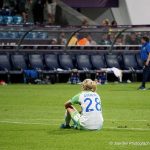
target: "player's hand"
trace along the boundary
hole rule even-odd
[[[148,66],[149,65],[149,61],[146,61],[145,65]]]

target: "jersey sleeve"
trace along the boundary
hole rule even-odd
[[[147,52],[150,53],[150,44],[148,44],[147,48]]]
[[[79,102],[80,93],[71,98],[70,102],[73,104],[78,104]]]

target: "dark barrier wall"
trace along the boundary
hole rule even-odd
[[[87,7],[118,7],[119,5],[119,0],[63,0],[64,2],[72,7],[76,7],[80,8]]]

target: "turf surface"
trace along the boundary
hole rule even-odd
[[[101,95],[104,120],[104,128],[100,131],[80,131],[72,129],[59,129],[60,124],[63,122],[64,114],[64,108],[63,106],[64,102],[80,91],[80,86],[78,85],[57,84],[53,85],[16,85],[0,86],[0,150],[71,150],[120,150],[124,149],[131,150],[142,150],[140,149],[149,150],[150,148],[150,90],[144,91],[137,91],[138,83],[130,84],[111,84],[99,86],[97,92]],[[146,85],[150,87],[150,83]]]

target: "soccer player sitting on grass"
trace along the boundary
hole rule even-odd
[[[76,95],[68,101],[65,104],[66,111],[65,118],[65,123],[61,125],[61,128],[71,128],[70,125],[70,121],[72,120],[74,124],[73,127],[77,129],[94,130],[98,130],[102,128],[103,124],[103,119],[102,112],[101,101],[100,97],[96,92],[97,86],[96,82],[91,80],[92,79],[86,79],[82,82],[81,86],[81,90],[83,91]],[[78,112],[73,105],[75,104],[79,104],[81,107],[81,113]]]

